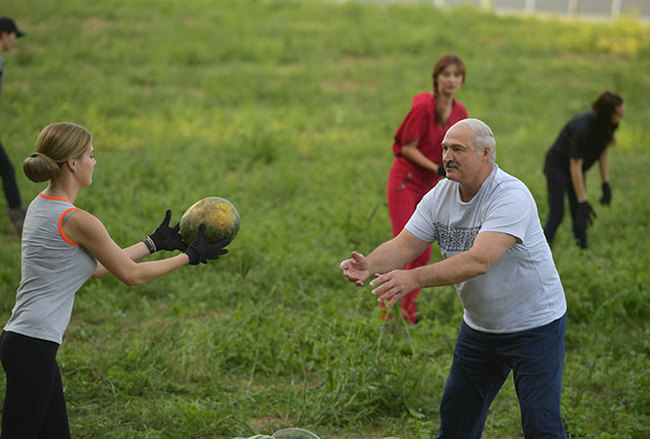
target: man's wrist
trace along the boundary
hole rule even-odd
[[[423,287],[425,273],[425,269],[426,265],[421,267],[417,267],[409,270],[404,270],[410,275],[411,281],[414,285],[412,290],[419,289]]]

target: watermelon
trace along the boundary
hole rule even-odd
[[[287,428],[275,432],[272,437],[275,439],[320,439],[319,437],[310,431],[299,428]]]
[[[240,227],[240,220],[238,212],[235,207],[229,200],[219,197],[207,197],[198,201],[187,209],[180,220],[180,233],[186,243],[190,244],[198,235],[199,226],[203,223],[207,226],[204,235],[205,242],[212,244],[220,241],[227,240],[232,241],[238,234]]]

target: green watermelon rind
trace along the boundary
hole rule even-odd
[[[184,241],[189,245],[198,235],[198,229],[201,223],[206,223],[206,231],[204,235],[205,242],[214,243],[225,240],[232,241],[238,234],[240,227],[240,219],[236,208],[229,200],[219,197],[207,197],[198,201],[188,208],[180,219],[180,233]],[[217,218],[213,215],[217,213]]]
[[[319,439],[319,437],[313,433],[307,430],[299,428],[287,428],[275,432],[272,436],[275,439]]]

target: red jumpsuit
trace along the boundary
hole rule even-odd
[[[458,121],[467,118],[466,108],[459,102],[454,99],[452,111],[446,125],[442,127],[437,124],[435,111],[436,101],[431,93],[425,92],[414,96],[411,109],[399,127],[394,136],[393,150],[395,158],[389,173],[387,185],[387,195],[388,207],[392,225],[393,236],[397,236],[401,231],[414,212],[417,205],[424,195],[436,185],[440,178],[436,172],[424,169],[401,155],[402,146],[412,140],[419,139],[417,147],[426,157],[442,167],[442,148],[441,143],[448,129]],[[417,289],[405,296],[401,301],[402,317],[416,324],[416,298],[421,290]],[[405,269],[413,269],[427,264],[431,256],[431,246],[405,267]]]

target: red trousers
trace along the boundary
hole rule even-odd
[[[389,173],[387,185],[387,197],[389,214],[391,219],[393,236],[397,236],[402,230],[414,212],[417,205],[424,195],[434,187],[439,180],[439,175],[421,171],[407,159],[399,156],[394,162]],[[421,290],[416,289],[402,298],[401,305],[401,316],[412,323],[416,323],[417,296]],[[428,265],[432,252],[430,245],[425,251],[404,267],[406,270]],[[385,313],[381,313],[384,319]]]

